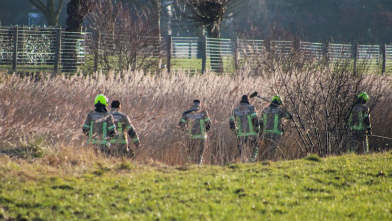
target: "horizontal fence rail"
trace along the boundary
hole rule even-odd
[[[61,43],[61,47],[59,56],[60,64],[62,64],[62,72],[72,72],[76,71],[78,67],[85,64],[86,54],[86,49],[87,45],[86,43],[87,33],[75,33],[63,32],[60,34],[62,39]]]
[[[0,65],[12,65],[14,48],[14,32],[12,29],[0,27]]]
[[[323,51],[323,44],[321,43],[304,42],[300,42],[300,50],[304,55],[308,57],[312,57],[318,59],[322,59],[324,54]]]
[[[74,72],[85,63],[86,49],[86,39],[87,33],[79,33],[65,32],[58,28],[32,27],[0,27],[0,68],[12,69],[13,71],[20,70],[25,70],[27,71],[31,69],[44,71],[47,70],[52,70],[56,72],[60,71],[60,67],[62,72]]]
[[[382,48],[383,54],[382,71],[384,73],[392,73],[392,45],[383,45]]]
[[[0,26],[0,69],[16,71],[27,71],[32,70],[75,73],[80,69],[93,70],[110,70],[149,68],[167,68],[167,70],[188,70],[203,73],[209,70],[216,72],[233,72],[243,67],[260,68],[264,65],[261,59],[267,59],[279,57],[286,57],[298,52],[302,55],[313,59],[332,63],[345,62],[351,62],[355,70],[365,67],[375,72],[392,73],[392,45],[370,45],[305,42],[298,39],[291,41],[274,40],[210,38],[206,37],[174,37],[168,36],[163,38],[153,37],[128,36],[122,33],[117,35],[113,33],[87,32],[66,32],[59,28],[33,27],[10,27]]]
[[[287,56],[291,53],[292,53],[294,49],[292,41],[270,41],[271,46],[271,50],[273,50],[274,51],[276,55],[281,56]]]
[[[378,66],[381,64],[380,59],[380,46],[378,45],[358,45],[357,60],[362,63],[365,63],[370,66]]]
[[[232,66],[233,64],[233,45],[231,39],[208,38],[207,38],[206,45],[207,62],[209,62],[209,69],[213,71],[217,71],[222,72],[227,71],[233,68]]]
[[[264,40],[252,40],[242,39],[238,39],[237,42],[237,47],[239,59],[242,57],[251,57],[258,56],[264,53],[265,53],[265,51]]]
[[[171,49],[168,51],[171,55],[172,60],[171,61],[171,65],[176,68],[172,70],[182,69],[183,70],[192,70],[196,71],[201,72],[202,64],[202,43],[203,40],[201,38],[193,37],[171,37]]]
[[[187,58],[189,59],[198,57],[199,43],[199,38],[193,37],[173,37],[172,40],[172,57],[177,58]]]
[[[327,52],[328,58],[330,61],[337,62],[344,62],[352,57],[352,46],[349,44],[335,44],[331,43],[328,45]]]

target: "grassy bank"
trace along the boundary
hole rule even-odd
[[[282,220],[392,220],[392,153],[388,152],[363,156],[351,155],[321,159],[316,156],[311,156],[301,160],[248,164],[233,164],[225,166],[184,166],[173,167],[152,163],[137,164],[114,159],[95,158],[85,162],[63,159],[59,165],[40,160],[21,160],[11,159],[5,155],[0,155],[0,219],[55,220],[115,220]],[[61,158],[61,152],[56,157]]]

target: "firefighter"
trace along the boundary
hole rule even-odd
[[[95,99],[95,110],[88,113],[85,121],[83,127],[83,133],[88,136],[87,143],[94,145],[96,151],[98,151],[106,155],[109,153],[110,146],[109,139],[117,133],[116,129],[112,115],[108,112],[106,108],[108,104],[108,100],[103,94],[99,94]]]
[[[135,155],[133,150],[128,146],[128,140],[127,136],[128,134],[137,149],[140,145],[138,136],[128,116],[120,111],[121,109],[121,104],[117,99],[111,103],[111,108],[110,112],[114,119],[118,134],[113,137],[110,141],[111,145],[111,154],[114,156],[127,156],[130,158],[134,159]]]
[[[195,99],[191,108],[183,113],[179,123],[179,125],[184,131],[188,131],[189,140],[188,141],[188,157],[192,163],[198,164],[202,164],[203,160],[203,154],[207,144],[208,132],[211,127],[211,122],[207,111],[202,109],[201,108],[201,103],[199,99]]]
[[[229,121],[230,129],[235,133],[237,137],[237,141],[238,153],[237,158],[239,157],[243,163],[247,160],[244,154],[246,148],[250,148],[251,154],[251,162],[255,162],[258,152],[258,142],[257,142],[259,130],[260,130],[257,113],[255,107],[250,104],[248,95],[243,95],[240,102],[239,106],[233,109],[232,114]]]
[[[263,109],[262,113],[260,117],[260,126],[262,129],[262,136],[266,147],[267,159],[272,160],[276,160],[276,154],[278,147],[280,141],[283,134],[282,120],[283,118],[290,119],[292,118],[290,114],[285,110],[281,107],[282,103],[282,99],[278,94],[272,97],[270,105],[264,109]]]
[[[363,92],[358,95],[357,101],[353,105],[351,112],[349,116],[348,123],[350,131],[351,140],[350,143],[350,152],[363,153],[367,153],[369,150],[369,146],[368,137],[372,135],[371,128],[370,115],[370,111],[366,104],[369,99],[369,95],[365,92]]]

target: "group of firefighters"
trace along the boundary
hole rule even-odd
[[[233,109],[229,122],[230,128],[237,137],[237,143],[238,151],[237,158],[244,162],[248,161],[245,151],[250,150],[250,162],[255,162],[258,154],[258,140],[261,139],[266,143],[266,149],[263,155],[270,160],[275,160],[279,149],[278,145],[283,134],[282,119],[292,120],[292,116],[286,109],[282,107],[282,98],[278,95],[273,96],[268,107],[264,108],[259,118],[255,107],[251,105],[248,95],[243,95],[238,106]],[[110,111],[107,110],[108,100],[104,95],[100,94],[95,99],[95,110],[88,113],[83,126],[83,133],[88,136],[87,144],[93,144],[97,151],[106,155],[121,156],[125,156],[134,159],[134,153],[128,144],[128,135],[137,148],[141,145],[137,134],[128,116],[121,112],[121,104],[118,100],[112,101]],[[179,123],[180,128],[188,133],[188,146],[187,152],[189,161],[196,164],[202,164],[204,150],[207,144],[208,132],[211,128],[211,121],[207,111],[201,108],[201,100],[195,99],[191,108],[183,113]],[[368,137],[371,135],[371,128],[369,108],[366,106],[369,96],[366,92],[362,92],[358,96],[348,117],[348,126],[351,137],[349,152],[365,153],[369,151]]]

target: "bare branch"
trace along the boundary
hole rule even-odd
[[[59,15],[62,10],[63,6],[63,4],[64,0],[60,0],[58,7],[56,11],[56,14]]]
[[[46,8],[44,4],[41,0],[29,0],[30,3],[40,11],[45,14],[46,14]]]

